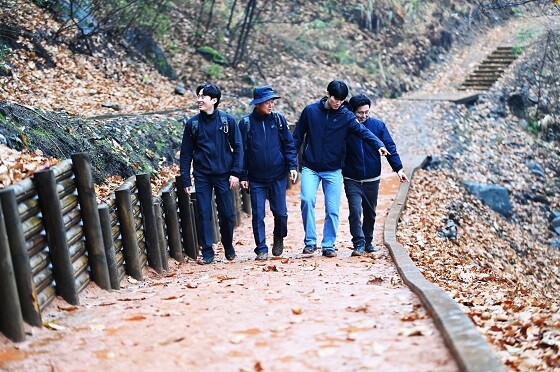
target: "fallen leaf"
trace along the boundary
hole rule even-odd
[[[190,289],[194,289],[198,287],[198,284],[193,282],[188,282],[190,283],[187,283],[186,287]]]
[[[61,330],[65,330],[66,328],[67,327],[54,323],[55,322],[44,321],[43,324],[45,327],[50,329],[59,331]]]
[[[263,266],[263,271],[268,272],[277,272],[279,271],[276,265],[268,265],[264,267]]]
[[[300,315],[302,314],[302,310],[301,307],[293,307],[292,309],[292,313],[295,315]]]
[[[136,315],[129,317],[124,319],[124,320],[129,321],[138,321],[146,319],[147,318],[143,315]]]
[[[238,344],[242,342],[247,336],[243,334],[239,334],[234,336],[230,339],[230,343],[234,344]]]
[[[58,306],[58,310],[59,309],[63,311],[74,311],[78,309],[78,306],[74,305],[69,305],[67,306]]]

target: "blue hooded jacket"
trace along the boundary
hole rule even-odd
[[[343,176],[356,180],[364,180],[378,177],[381,173],[381,157],[376,149],[367,144],[359,138],[351,134],[347,141],[346,150],[347,148],[345,165],[342,171]],[[403,168],[396,146],[386,126],[382,121],[373,118],[369,118],[362,124],[382,141],[390,154],[387,159],[393,171],[397,172]]]
[[[357,120],[356,116],[343,104],[338,110],[328,109],[324,106],[328,97],[323,97],[322,99],[305,107],[301,114],[294,131],[294,137],[296,149],[300,148],[303,143],[302,165],[315,171],[330,171],[344,168],[347,138],[349,134],[354,134],[376,149],[383,147],[383,142]]]
[[[240,178],[243,170],[243,149],[241,135],[237,124],[233,116],[223,111],[215,110],[212,114],[208,115],[202,112],[194,116],[185,122],[180,155],[180,165],[182,181],[185,187],[191,186],[190,168],[193,161],[193,174],[195,178],[197,174],[214,175],[233,175]],[[220,115],[227,118],[228,126],[223,125]],[[197,131],[193,131],[193,120],[198,120]]]
[[[247,128],[242,119],[239,123],[240,130],[242,138],[248,142],[244,146],[244,157],[245,171],[241,180],[249,180],[257,182],[266,182],[275,181],[287,177],[288,171],[297,169],[297,153],[292,135],[284,116],[278,113],[277,114],[282,122],[282,135],[272,113],[264,116],[254,111],[248,116],[249,120],[249,133],[245,133]]]

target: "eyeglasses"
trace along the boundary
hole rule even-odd
[[[369,115],[369,110],[365,111],[356,111],[355,114],[357,116],[365,116]]]
[[[206,97],[210,98],[210,96],[204,94],[200,94],[196,96],[198,97],[196,98],[203,99]]]

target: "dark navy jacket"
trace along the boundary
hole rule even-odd
[[[342,171],[343,176],[351,178],[355,180],[364,180],[378,177],[381,173],[381,157],[376,149],[365,143],[359,138],[351,134],[348,138],[346,148],[347,148],[345,165]],[[367,128],[381,140],[391,155],[387,155],[387,159],[393,171],[397,172],[403,167],[395,144],[386,126],[382,121],[373,118],[369,118],[362,124]]]
[[[315,171],[331,171],[343,168],[345,160],[346,141],[349,134],[355,134],[377,149],[384,146],[382,142],[359,122],[353,113],[344,105],[337,110],[324,108],[327,97],[323,97],[322,99],[305,107],[296,125],[293,136],[295,141],[296,149],[300,148],[303,142],[302,165]]]
[[[237,124],[233,116],[223,111],[216,110],[210,115],[201,112],[186,121],[183,134],[180,157],[181,178],[185,187],[191,186],[190,169],[193,161],[193,174],[196,179],[197,174],[212,175],[222,175],[226,176],[233,175],[240,178],[243,170],[243,149],[241,135]],[[224,126],[221,120],[219,112],[227,119],[228,125]],[[193,131],[193,120],[198,120],[197,130]]]
[[[282,128],[283,134],[281,135],[277,124],[272,114],[264,116],[254,111],[248,116],[250,122],[249,127],[249,133],[244,133],[247,129],[242,119],[239,123],[239,128],[241,133],[242,139],[248,141],[244,146],[244,160],[245,172],[241,179],[264,183],[286,178],[289,170],[297,170],[297,153],[292,135],[284,116],[280,114],[278,114],[283,123]]]

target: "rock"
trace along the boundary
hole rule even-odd
[[[493,210],[499,213],[509,219],[513,214],[512,207],[509,195],[509,191],[505,187],[498,185],[492,185],[475,183],[467,181],[463,183],[467,190],[467,191],[476,196]]]
[[[558,249],[560,249],[560,237],[557,237],[550,239],[548,242],[551,248]]]
[[[443,238],[446,238],[450,240],[457,240],[457,227],[455,223],[452,219],[448,219],[446,225],[443,229],[438,230],[438,235]]]
[[[110,108],[117,111],[121,111],[122,110],[122,106],[116,103],[110,102],[106,102],[101,104],[102,107]]]
[[[1,134],[0,135],[0,144],[3,145],[7,145],[7,140],[5,136]]]
[[[556,232],[556,233],[560,235],[560,217],[556,217],[556,218],[552,220],[550,226],[552,230]]]
[[[183,95],[187,92],[186,91],[184,83],[178,83],[175,88],[174,93],[179,95]]]
[[[540,177],[545,178],[545,171],[541,165],[536,162],[532,160],[528,162],[527,165],[532,174],[534,174]]]
[[[551,209],[550,212],[549,221],[551,221],[557,218],[560,218],[560,211],[553,209]]]

